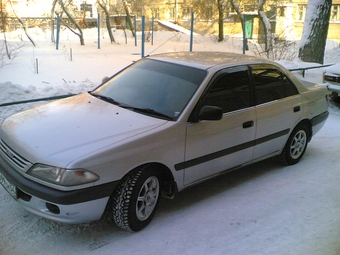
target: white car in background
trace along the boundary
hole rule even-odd
[[[326,68],[323,74],[323,81],[327,84],[330,91],[332,91],[332,96],[333,100],[339,100],[340,86],[340,63],[339,63]]]
[[[100,219],[106,209],[110,211],[115,223],[122,228],[135,232],[147,226],[154,216],[160,197],[174,197],[175,193],[205,180],[267,158],[277,156],[283,164],[292,165],[299,162],[312,138],[323,126],[328,116],[327,87],[316,85],[308,89],[291,73],[276,63],[251,56],[218,52],[177,52],[146,57],[117,73],[91,92],[60,100],[16,114],[5,119],[0,127],[0,182],[22,207],[35,214],[63,223],[78,223]]]

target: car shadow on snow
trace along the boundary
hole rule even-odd
[[[175,198],[171,200],[162,198],[161,202],[155,217],[157,221],[157,215],[165,215],[192,206],[205,200],[210,199],[224,193],[228,196],[228,191],[235,187],[243,185],[262,176],[273,172],[282,170],[285,167],[279,163],[276,157],[275,157],[250,165],[249,165],[227,173],[220,175],[188,188],[177,194]]]

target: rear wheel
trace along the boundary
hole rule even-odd
[[[112,198],[112,206],[113,218],[115,222],[119,227],[132,231],[139,231],[148,225],[151,221],[155,213],[157,208],[161,190],[161,176],[158,170],[150,166],[145,166],[133,171],[124,178],[118,186],[115,191]]]
[[[280,156],[280,160],[282,164],[288,165],[292,165],[298,163],[304,154],[309,140],[309,132],[308,127],[304,124],[301,123],[294,129],[289,138]]]

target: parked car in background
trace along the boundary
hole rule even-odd
[[[60,100],[13,115],[4,120],[0,129],[0,182],[21,206],[31,212],[55,221],[67,223],[77,223],[101,219],[105,209],[110,210],[115,223],[122,228],[135,232],[147,226],[153,218],[161,196],[173,198],[177,192],[208,179],[249,164],[275,156],[284,164],[293,165],[299,162],[312,138],[323,126],[328,116],[327,87],[316,85],[308,89],[291,73],[276,63],[252,56],[218,52],[177,52],[146,57],[117,73],[91,92]]]
[[[330,91],[332,91],[332,96],[333,100],[338,101],[340,101],[339,99],[340,87],[340,63],[339,63],[326,68],[323,74],[323,81],[327,84]]]

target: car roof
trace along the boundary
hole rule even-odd
[[[152,59],[189,66],[207,70],[213,67],[232,66],[242,64],[251,64],[258,63],[275,64],[272,62],[258,57],[240,54],[235,53],[221,52],[195,51],[197,52],[176,52],[159,54],[151,55],[146,58]]]
[[[294,83],[300,92],[308,90],[301,82],[301,81],[285,68],[279,64],[273,61],[258,57],[249,55],[233,53],[224,52],[202,51],[197,51],[191,52],[187,51],[185,52],[177,52],[157,54],[149,56],[147,58],[165,62],[188,66],[201,69],[206,70],[210,69],[212,72],[217,71],[222,68],[226,68],[240,65],[259,64],[269,64],[277,67],[287,75]]]

